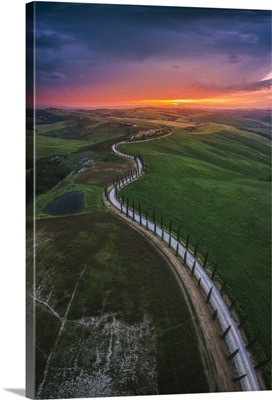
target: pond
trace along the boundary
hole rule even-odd
[[[44,208],[43,213],[53,215],[66,215],[78,213],[84,209],[84,195],[82,192],[76,191],[72,191],[74,192],[69,192],[64,194],[50,203],[49,205]]]

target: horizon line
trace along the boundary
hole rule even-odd
[[[45,109],[52,109],[75,110],[88,110],[111,109],[129,109],[148,108],[152,108],[156,109],[160,108],[167,109],[181,109],[204,110],[271,110],[271,107],[264,107],[266,106],[260,107],[229,107],[201,107],[185,105],[126,105],[118,105],[114,106],[108,105],[86,106],[74,106],[42,104],[32,105],[34,104],[28,105],[27,103],[26,108]]]

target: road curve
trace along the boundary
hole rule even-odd
[[[233,360],[237,373],[237,377],[243,377],[240,382],[243,391],[258,391],[260,389],[254,367],[239,330],[226,305],[222,297],[212,281],[197,260],[187,251],[186,258],[186,264],[191,271],[195,262],[195,266],[194,275],[198,281],[201,277],[200,285],[207,297],[212,287],[212,290],[209,302],[214,310],[217,310],[217,317],[220,323],[223,333],[231,326],[225,338],[230,354],[239,349],[239,352],[234,356]],[[137,166],[138,172],[135,172],[130,179],[125,179],[116,186],[109,189],[108,197],[113,206],[124,213],[133,218],[133,211],[130,209],[127,210],[125,205],[121,205],[117,195],[119,189],[123,187],[139,177],[143,172],[143,165],[139,158],[130,156],[122,153],[118,150],[118,146],[122,144],[130,144],[139,142],[120,142],[112,146],[112,150],[117,154],[123,157],[129,158],[134,160]],[[141,224],[146,227],[155,234],[164,240],[168,245],[170,239],[170,247],[177,251],[178,256],[184,261],[186,249],[182,244],[178,243],[174,237],[169,238],[169,233],[159,227],[155,227],[153,222],[141,215]],[[140,224],[140,215],[134,210],[134,220]]]

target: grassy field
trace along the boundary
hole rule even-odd
[[[195,327],[195,317],[191,314],[166,260],[144,238],[106,210],[100,198],[106,181],[131,168],[128,162],[112,154],[107,136],[100,135],[101,145],[88,143],[88,150],[77,152],[65,147],[66,154],[53,163],[56,169],[58,165],[75,172],[65,178],[55,187],[36,197],[36,340],[36,352],[37,371],[36,388],[43,397],[78,397],[199,392],[205,392],[209,389],[200,355]],[[42,212],[46,205],[64,193],[76,190],[84,192],[85,208],[79,215],[52,218]],[[42,125],[46,132],[62,128],[64,123],[54,120],[49,124]],[[40,136],[47,143],[55,141],[74,142],[48,136]],[[31,230],[32,204],[28,210],[28,229]],[[85,160],[91,160],[83,171]]]
[[[218,280],[228,279],[227,291],[231,298],[237,297],[236,308],[242,316],[250,315],[245,327],[249,338],[260,332],[261,336],[254,349],[260,361],[270,356],[270,206],[270,142],[260,136],[240,130],[242,125],[268,136],[268,111],[252,114],[236,112],[222,113],[196,110],[154,109],[148,107],[143,109],[111,110],[38,110],[37,115],[37,156],[41,158],[36,167],[41,192],[36,199],[37,239],[37,387],[42,383],[48,357],[51,351],[53,355],[44,389],[43,396],[83,397],[128,394],[207,392],[207,385],[199,355],[195,333],[190,314],[166,262],[144,239],[106,211],[101,199],[104,185],[130,168],[126,160],[113,154],[111,144],[122,139],[128,139],[140,130],[161,126],[173,129],[171,137],[159,141],[125,146],[130,151],[135,151],[143,156],[146,166],[146,175],[125,189],[126,195],[148,209],[151,217],[155,203],[159,224],[162,213],[166,227],[172,217],[174,231],[180,223],[183,241],[190,233],[190,248],[199,240],[199,253],[204,255],[208,248],[210,266],[219,261]],[[85,209],[76,216],[54,218],[41,212],[45,206],[64,193],[77,190],[84,193]],[[27,220],[32,219],[33,207],[31,200],[27,210]],[[31,131],[26,142],[31,164]],[[135,126],[121,125],[125,121]],[[55,160],[51,160],[54,155],[62,156]],[[269,370],[266,366],[267,383]]]
[[[78,160],[90,159],[90,153],[83,153],[71,154],[61,161],[62,165],[71,168],[77,168],[78,170],[67,176],[63,179],[54,187],[36,196],[35,207],[36,205],[36,218],[49,218],[49,215],[43,213],[43,209],[54,200],[65,193],[73,191],[80,191],[84,193],[84,208],[81,212],[82,214],[86,214],[94,212],[101,212],[105,210],[105,208],[102,203],[102,195],[105,185],[119,174],[119,175],[131,169],[131,164],[126,160],[119,157],[111,157],[111,154],[103,153],[94,157],[99,160],[109,159],[106,161],[93,161],[85,168],[81,169],[82,165]],[[33,212],[33,204],[31,203],[27,209],[27,218],[31,220]]]
[[[184,393],[193,392],[206,392],[208,388],[198,349],[198,342],[194,325],[194,318],[191,314],[166,261],[143,237],[123,222],[108,212],[67,217],[42,219],[37,220],[36,249],[36,296],[37,300],[36,321],[36,349],[37,373],[36,386],[43,398],[86,397],[95,396]]]
[[[93,186],[97,186],[92,177],[97,169],[102,170],[96,163],[104,163],[104,167],[109,166],[104,173],[105,177],[103,185],[106,181],[106,176],[114,177],[118,171],[126,169],[126,162],[113,154],[110,148],[110,144],[127,135],[131,128],[120,125],[120,121],[113,121],[109,115],[105,121],[98,112],[91,117],[88,112],[51,109],[49,110],[37,110],[37,115],[35,131],[35,138],[36,150],[35,154],[36,166],[36,188],[38,217],[42,216],[41,211],[43,202],[47,204],[53,199],[52,190],[57,197],[67,190],[73,189],[73,178],[77,177],[79,171],[85,169],[84,176],[78,177],[78,183],[83,183],[87,203],[86,211],[90,212],[96,205],[90,207],[90,189],[86,186],[90,180]],[[31,114],[28,118],[26,142],[28,175],[27,176],[27,203],[30,207],[29,216],[32,212],[33,182],[33,133],[31,127],[32,121]],[[74,174],[72,179],[65,178],[70,174]],[[61,182],[56,191],[56,185]],[[94,200],[93,204],[98,203]]]
[[[247,334],[251,338],[260,333],[260,338],[254,347],[257,357],[262,360],[270,357],[271,321],[271,276],[270,266],[271,254],[270,250],[271,240],[270,232],[271,222],[270,216],[271,182],[261,180],[270,176],[270,142],[260,136],[232,128],[228,128],[225,133],[221,128],[220,133],[209,134],[191,133],[185,130],[174,129],[171,137],[159,141],[122,146],[121,150],[132,151],[142,155],[146,166],[146,174],[137,181],[123,189],[125,196],[135,200],[136,204],[140,201],[142,210],[148,209],[151,217],[155,206],[159,224],[161,213],[164,217],[165,225],[169,226],[169,219],[173,218],[175,231],[181,225],[181,235],[184,240],[189,233],[192,248],[199,239],[199,251],[204,256],[208,248],[211,267],[219,260],[219,278],[228,280],[228,293],[232,299],[237,298],[236,307],[241,317],[249,316],[245,326]],[[267,374],[267,382],[271,381]]]
[[[40,135],[36,135],[36,156],[39,158],[44,157],[48,157],[56,155],[61,155],[71,153],[76,151],[88,143],[87,141],[77,140],[67,140],[59,138],[53,138]]]

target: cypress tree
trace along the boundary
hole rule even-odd
[[[176,256],[178,256],[179,244],[179,242],[177,242],[176,251]]]
[[[242,375],[237,377],[233,379],[235,383],[236,382],[239,381],[246,377],[247,375],[248,374],[244,374]]]
[[[154,207],[153,214],[153,222],[155,225],[155,218],[156,216],[155,209]]]
[[[156,236],[156,221],[154,224],[154,233]]]
[[[230,311],[234,306],[236,302],[236,297],[231,304],[229,308]]]
[[[217,318],[218,310],[217,309],[213,312],[212,317],[212,319],[215,320]]]
[[[270,362],[270,359],[266,359],[266,360],[260,362],[253,368],[256,370],[263,367],[264,366],[269,362]]]
[[[231,325],[228,326],[228,327],[221,336],[221,339],[224,339],[227,335],[229,332],[231,328]]]
[[[194,253],[194,257],[198,256],[197,255],[198,245],[199,242],[197,241],[195,246]]]
[[[148,222],[147,213],[147,209],[146,211],[146,228],[148,231]]]
[[[133,199],[133,221],[135,221],[135,204]]]
[[[198,281],[198,287],[200,287],[201,281],[201,276]]]
[[[178,227],[177,238],[178,243],[179,242],[180,236],[180,224]]]
[[[184,262],[183,260],[185,267],[186,265],[187,255],[187,251],[186,249],[184,256]]]
[[[206,266],[207,261],[208,257],[209,251],[208,249],[204,260],[203,268],[207,267]]]
[[[248,316],[246,316],[240,323],[238,326],[239,329],[245,324],[248,319]]]
[[[221,293],[223,293],[224,289],[225,289],[227,284],[227,280],[226,279],[223,283],[223,284],[221,288]]]
[[[213,280],[217,269],[218,267],[218,260],[215,265],[212,273],[211,278]]]
[[[161,215],[161,229],[163,229],[163,215]]]
[[[208,304],[210,300],[211,295],[213,288],[214,287],[211,287],[207,297],[206,302]]]
[[[228,357],[229,360],[233,359],[238,353],[240,349],[236,349],[235,351],[231,353]]]
[[[129,211],[128,213],[129,209],[129,200],[127,196],[126,205],[127,203],[126,208],[126,215],[128,218],[129,215]]]
[[[248,349],[258,340],[260,335],[259,334],[250,341],[249,342],[246,346],[246,349]]]
[[[194,276],[196,261],[196,259],[193,264],[192,271],[191,272],[191,276]]]
[[[190,235],[187,235],[185,247],[186,247],[187,250],[188,248],[190,239]]]
[[[171,243],[171,238],[172,224],[172,219],[170,219],[169,226],[169,239],[168,246],[170,249]]]
[[[138,207],[138,208],[140,220],[140,227],[142,224],[142,219],[141,208],[140,201]]]
[[[121,202],[121,215],[123,212],[123,206]]]

